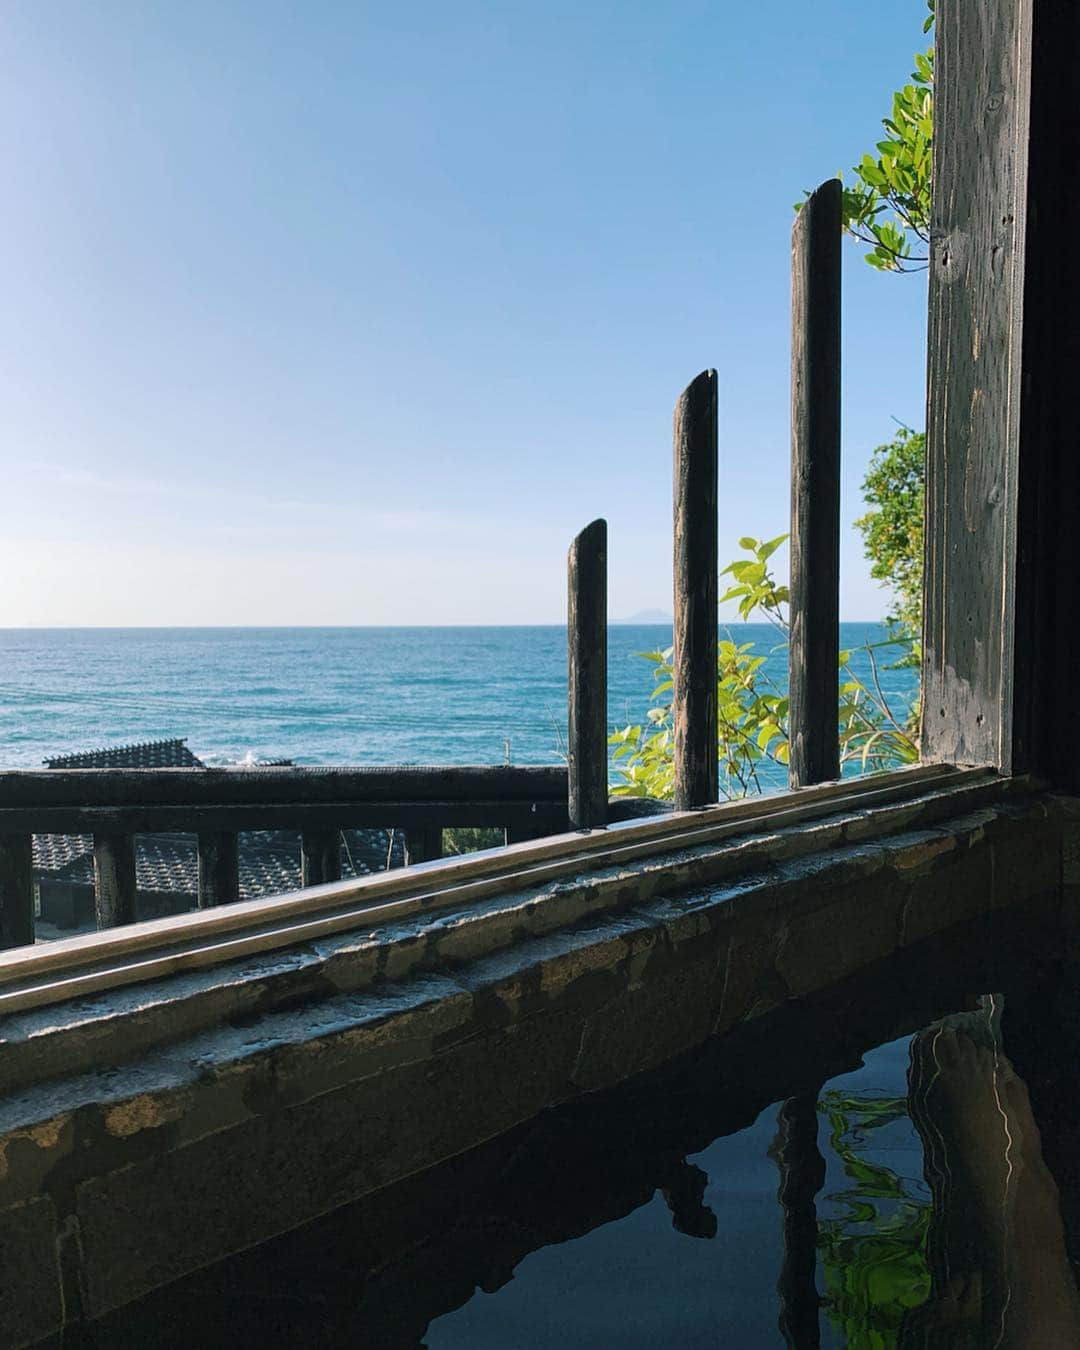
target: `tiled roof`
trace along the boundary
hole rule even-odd
[[[189,750],[185,737],[68,754],[44,760],[49,769],[112,768],[143,769],[185,767],[202,768],[206,766]]]
[[[60,877],[72,863],[88,854],[92,854],[92,835],[34,834],[33,839],[33,870],[36,878],[41,874]]]

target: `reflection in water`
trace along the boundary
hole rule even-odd
[[[823,1091],[819,1107],[829,1127],[830,1154],[843,1170],[845,1187],[829,1195],[832,1213],[820,1221],[818,1233],[827,1316],[851,1350],[870,1350],[895,1345],[905,1313],[923,1303],[930,1289],[925,1250],[931,1210],[922,1185],[882,1160],[892,1155],[882,1142],[909,1128],[906,1097],[870,1095],[836,1087]]]
[[[1080,1027],[1069,1032],[1058,1014],[1067,981],[1054,954],[1023,964],[1024,934],[1006,932],[1000,918],[989,934],[974,927],[952,946],[939,941],[815,997],[761,1017],[657,1074],[549,1112],[463,1156],[149,1297],[64,1342],[114,1350],[232,1349],[237,1344],[390,1350],[566,1350],[597,1346],[816,1350],[936,1350],[940,1347],[1080,1347],[1076,1303],[1052,1168],[1072,1218],[1080,1191],[1075,1062]],[[1005,991],[991,1006],[976,995],[986,988]],[[920,1139],[929,1190],[918,1176]]]
[[[790,1098],[781,1106],[777,1119],[778,1133],[770,1151],[780,1170],[780,1183],[777,1194],[783,1213],[784,1258],[777,1289],[780,1299],[779,1327],[786,1345],[801,1350],[815,1350],[820,1344],[819,1319],[819,1300],[816,1285],[818,1226],[815,1199],[825,1180],[825,1161],[818,1148],[818,1091],[812,1091]]]
[[[912,1045],[911,1108],[923,1140],[934,1199],[930,1251],[932,1291],[929,1301],[906,1321],[903,1347],[990,1347],[994,1350],[1035,1347],[1045,1350],[1073,1350],[1080,1345],[1080,1302],[1067,1255],[1058,1188],[1046,1164],[1027,1086],[999,1046],[992,1017],[995,1007],[991,1001],[985,1027],[973,1022],[965,1026],[941,1025],[921,1034]]]

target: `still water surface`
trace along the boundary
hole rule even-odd
[[[1080,1347],[1080,1316],[1073,1273],[1080,1254],[1080,1032],[1074,967],[1035,929],[1001,915],[877,966],[818,997],[782,1007],[653,1075],[544,1113],[512,1133],[149,1297],[64,1343],[113,1350],[260,1345],[397,1350],[585,1350],[595,1347],[880,1350]]]

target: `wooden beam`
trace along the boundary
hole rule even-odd
[[[675,739],[675,809],[691,809],[715,802],[719,796],[717,698],[718,576],[717,377],[713,369],[700,374],[681,395],[674,410],[674,682],[673,715]]]
[[[301,835],[301,885],[305,887],[339,881],[341,877],[341,838],[339,830],[306,830]]]
[[[104,929],[134,923],[136,919],[136,869],[134,836],[129,833],[108,832],[94,834],[95,909],[98,929]]]
[[[574,539],[568,554],[568,807],[571,828],[582,829],[601,827],[607,823],[608,781],[607,664],[607,523],[597,518]]]
[[[32,836],[27,833],[11,834],[0,834],[0,950],[33,944],[35,940],[35,924],[32,867]]]
[[[235,902],[240,896],[238,835],[233,831],[203,831],[198,834],[198,908],[207,908],[222,904]]]
[[[327,802],[288,804],[175,805],[85,806],[0,806],[0,832],[81,833],[152,833],[299,829],[389,828],[416,829],[459,826],[498,827],[510,824],[539,833],[559,832],[566,827],[566,802],[485,800],[472,801],[385,801],[373,803]]]
[[[937,15],[932,240],[929,299],[929,360],[922,752],[927,759],[1013,768],[1014,699],[1013,688],[1020,429],[1024,335],[1023,301],[1031,76],[1031,3],[1027,0],[972,5],[944,4]],[[1058,220],[1052,247],[1064,248],[1071,221]],[[1062,118],[1072,118],[1072,106],[1060,109]]]
[[[0,807],[46,806],[221,805],[278,805],[352,802],[359,805],[399,802],[561,802],[566,802],[567,776],[564,766],[428,766],[349,768],[183,769],[128,770],[124,769],[0,771]]]
[[[792,235],[791,499],[789,685],[789,784],[799,788],[839,777],[838,692],[839,616],[841,295],[842,186],[836,178],[823,183],[805,203],[795,219]]]

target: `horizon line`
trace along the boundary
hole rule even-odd
[[[0,632],[168,632],[201,631],[329,631],[442,629],[537,628],[567,628],[566,620],[557,622],[447,623],[381,624],[149,624],[50,624],[0,625]],[[647,627],[672,628],[675,621],[641,621],[616,619],[608,621],[608,627]],[[720,620],[720,626],[772,626],[769,620],[746,620],[737,618]],[[884,625],[887,621],[881,618],[840,618],[840,624]]]

